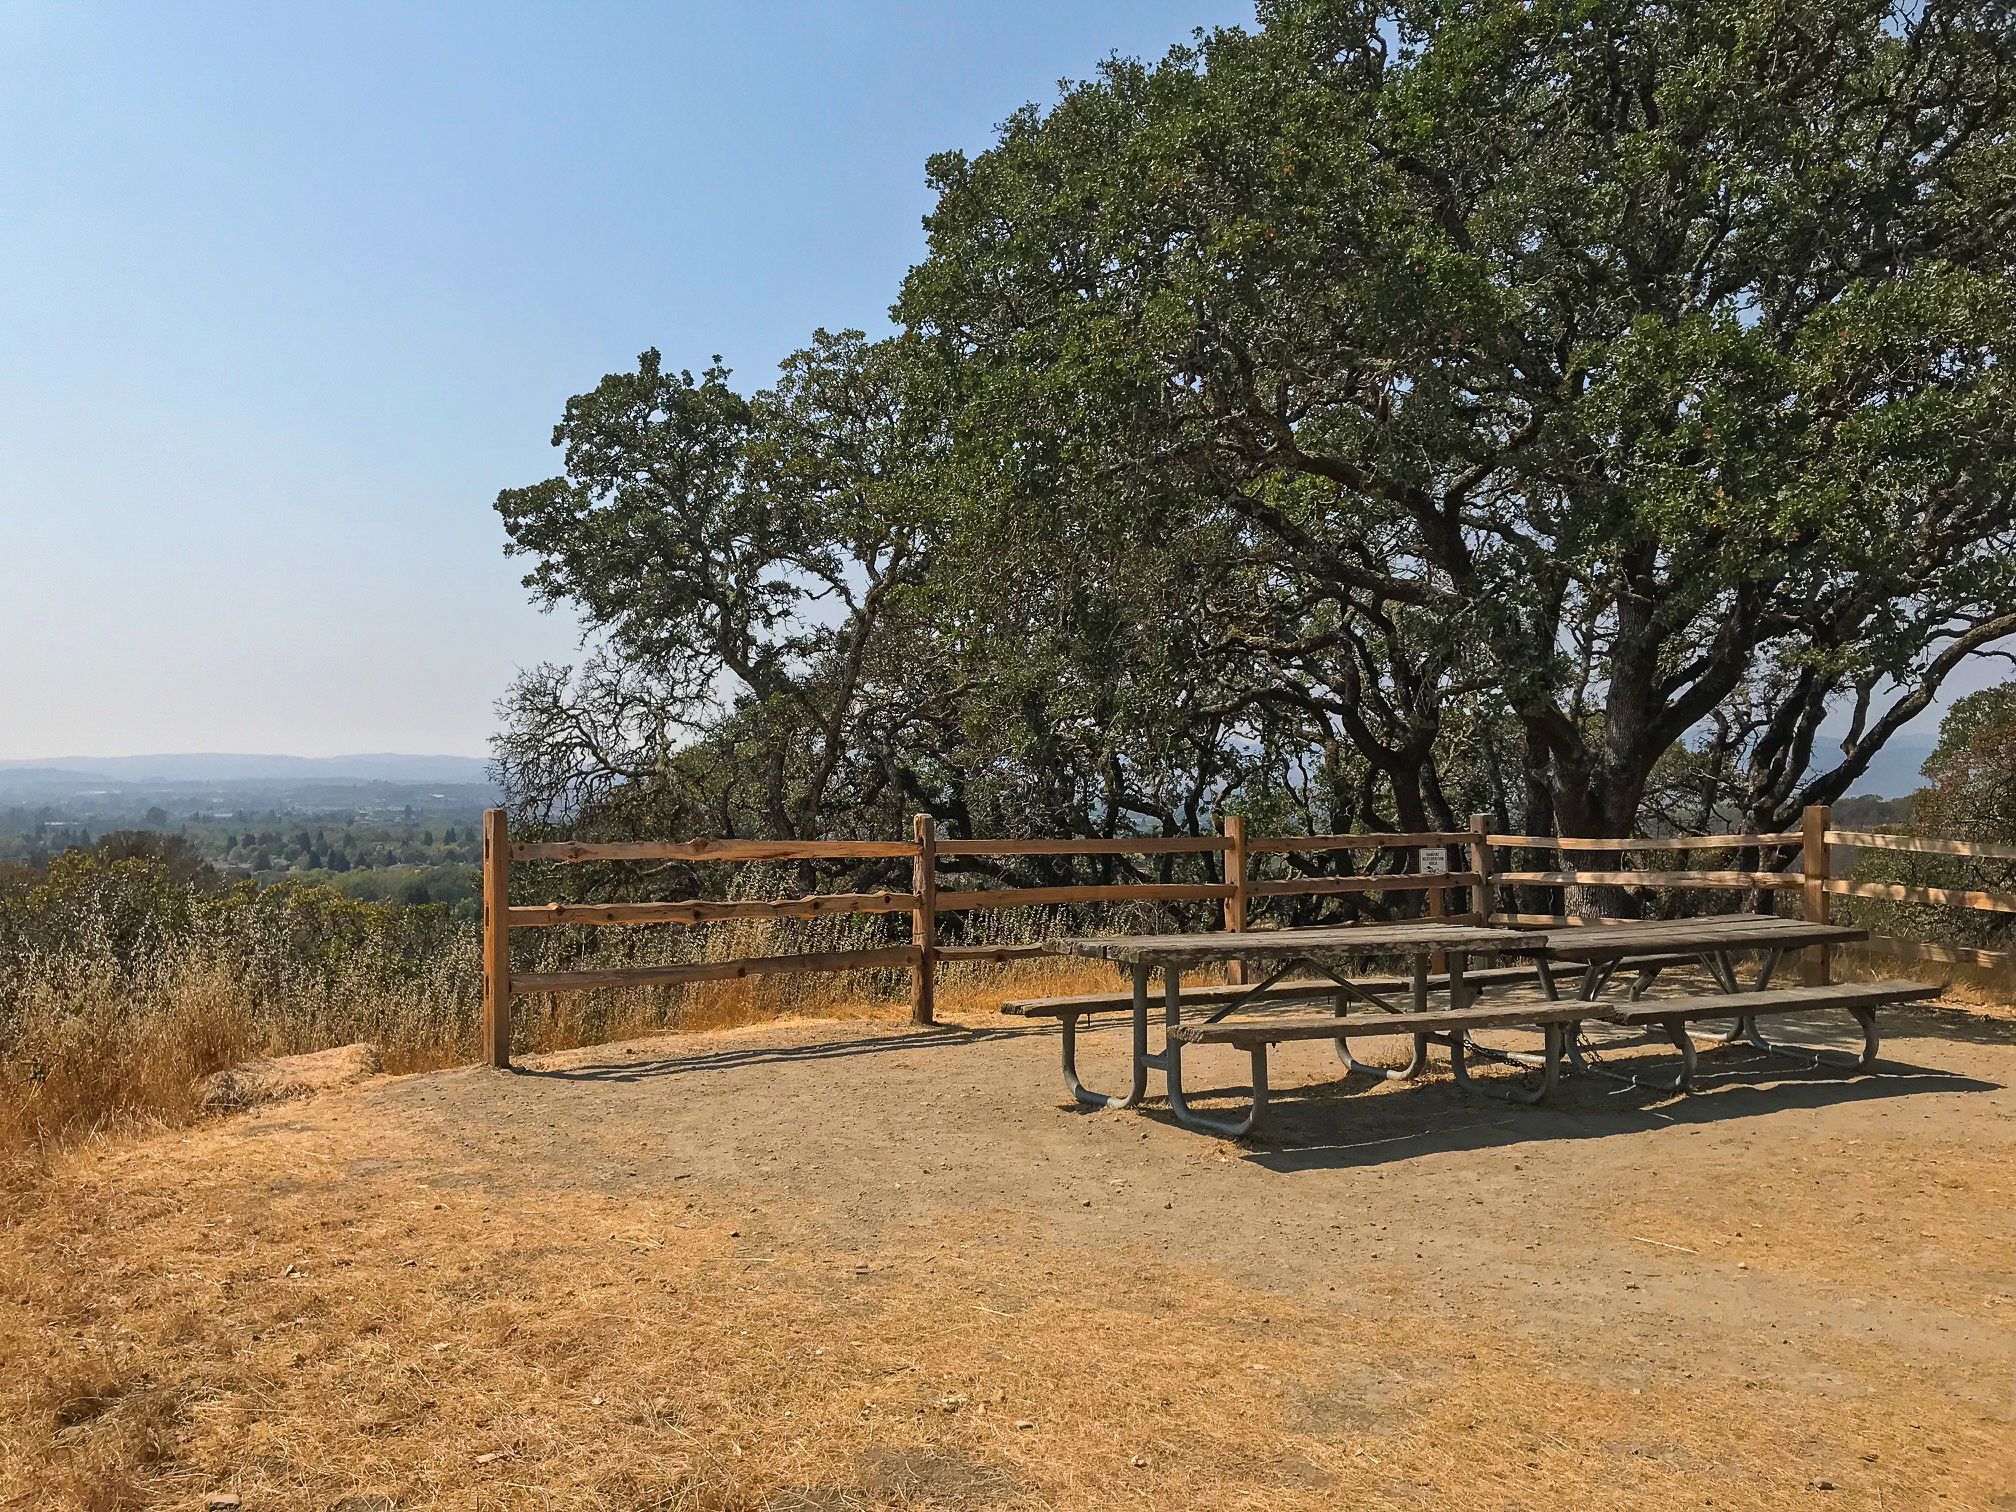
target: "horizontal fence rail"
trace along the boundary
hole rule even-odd
[[[1293,836],[1256,838],[1245,841],[1245,850],[1254,853],[1322,852],[1344,850],[1465,846],[1479,837],[1472,832],[1386,833]]]
[[[1672,887],[1756,889],[1790,888],[1803,886],[1801,875],[1772,872],[1708,871],[1613,871],[1576,870],[1545,872],[1506,871],[1494,874],[1499,883],[1557,886],[1580,885],[1608,885],[1632,887]]]
[[[2016,845],[1941,837],[1900,835],[1878,832],[1837,830],[1826,826],[1823,808],[1820,823],[1825,848],[1841,847],[1971,859],[2016,861]],[[2016,893],[1835,879],[1829,876],[1820,884],[1826,896],[1837,895],[2016,914]],[[1990,970],[2016,966],[2016,952],[1946,946],[1874,933],[1862,944],[1865,949],[1903,959],[1961,965]]]
[[[1489,845],[1512,848],[1600,851],[1672,851],[1681,850],[1770,848],[1802,845],[1804,838],[1802,831],[1771,834],[1728,834],[1696,836],[1601,838],[1488,834],[1484,838]]]
[[[1947,838],[1904,836],[1870,832],[1830,830],[1826,831],[1827,843],[1834,845],[1985,859],[2016,860],[2016,845],[1966,841]]]
[[[941,892],[936,896],[938,913],[974,910],[1130,901],[1178,902],[1223,900],[1231,898],[1234,888],[1220,884],[1091,884]]]
[[[1962,907],[1997,912],[2016,913],[2016,893],[1955,889],[1927,886],[1837,880],[1828,880],[1827,891],[1833,894],[1887,900]]]
[[[483,1059],[508,1065],[514,995],[692,984],[785,973],[907,970],[912,977],[912,1019],[933,1022],[936,966],[942,962],[1001,963],[1045,954],[1043,944],[939,944],[939,915],[1036,907],[1137,902],[1219,902],[1226,930],[1244,931],[1255,899],[1424,893],[1427,917],[1525,927],[1629,923],[1586,912],[1536,913],[1504,907],[1500,889],[1510,887],[1800,891],[1805,918],[1825,923],[1831,897],[1845,896],[2016,913],[2016,893],[1835,879],[1828,856],[1836,846],[2015,861],[2016,846],[1830,829],[1826,807],[1815,806],[1796,832],[1604,838],[1491,833],[1481,814],[1463,831],[1247,837],[1242,816],[1226,815],[1222,835],[939,839],[931,816],[916,816],[911,840],[817,840],[511,841],[504,811],[489,810],[483,818]],[[703,962],[512,975],[508,948],[510,930],[561,926],[696,925],[725,922],[898,914],[911,917],[910,944]],[[509,869],[515,863],[904,861],[911,862],[911,887],[764,900],[689,899],[659,902],[510,904]],[[962,889],[940,888],[942,858],[1022,858],[1059,856],[1218,857],[1221,882],[1148,882]],[[1573,853],[1800,852],[1799,870],[1771,870],[1507,869],[1494,862],[1494,851],[1523,849]],[[1310,857],[1349,850],[1376,853],[1359,874],[1255,878],[1253,856]],[[1910,959],[1986,967],[2016,964],[2016,953],[1965,949],[1872,934],[1865,948]],[[1827,950],[1819,946],[1805,953],[1808,980],[1827,980]],[[1450,914],[1450,889],[1465,893],[1469,912]],[[1403,869],[1373,870],[1388,852]],[[1452,853],[1462,856],[1463,869],[1447,869]]]
[[[939,856],[1003,856],[1016,857],[1058,855],[1144,855],[1221,853],[1232,848],[1230,839],[1215,836],[1193,837],[1180,836],[1079,839],[988,839],[941,841],[936,848]]]
[[[703,837],[684,841],[591,843],[570,841],[515,844],[509,849],[513,861],[602,862],[650,860],[711,860],[740,862],[894,858],[911,856],[914,846],[909,842],[817,840],[788,841],[722,840]]]
[[[846,971],[915,966],[920,954],[914,945],[814,953],[785,956],[748,958],[726,962],[634,967],[522,976],[514,983],[517,991],[589,990],[595,988],[642,985],[673,985],[705,981],[729,980],[769,974],[816,971]]]
[[[808,918],[912,911],[919,903],[917,894],[880,892],[857,894],[823,894],[784,900],[695,900],[606,904],[553,904],[512,907],[506,921],[514,928],[570,924],[597,926],[669,923],[696,924],[731,920],[781,918]]]

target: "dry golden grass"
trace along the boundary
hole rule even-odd
[[[1650,1386],[1591,1377],[1512,1328],[1494,1328],[1415,1293],[1401,1270],[1375,1276],[1385,1311],[1255,1292],[1208,1270],[1114,1247],[1024,1255],[1001,1246],[984,1214],[941,1225],[913,1245],[870,1233],[851,1246],[814,1245],[757,1190],[625,1197],[534,1187],[506,1198],[440,1160],[436,1131],[360,1119],[335,1101],[297,1130],[246,1139],[233,1124],[62,1160],[0,1241],[0,1504],[102,1511],[199,1505],[206,1492],[231,1489],[252,1509],[541,1507],[821,1512],[874,1507],[1442,1508],[1474,1512],[1512,1507],[1781,1509],[1815,1494],[1795,1448],[1824,1435],[1855,1446],[1856,1483],[1825,1504],[1851,1510],[1996,1506],[2007,1464],[1991,1431],[1957,1421],[1907,1360],[1861,1360],[1872,1393],[1821,1400],[1746,1364]],[[419,1185],[392,1163],[434,1157],[437,1178]]]
[[[2002,1020],[2016,1018],[2016,971],[2009,968],[1983,968],[1947,963],[1908,961],[1891,955],[1851,949],[1836,950],[1833,969],[1836,980],[1863,981],[1905,978],[1934,982],[1942,986],[1942,1000],[1948,1007],[1967,1010],[1988,1018]]]
[[[95,1134],[186,1123],[200,1112],[197,1085],[204,1076],[255,1056],[297,1054],[361,1040],[374,1044],[393,1073],[434,1069],[472,1060],[478,984],[472,938],[451,940],[440,959],[416,963],[419,977],[402,994],[385,991],[383,974],[364,962],[332,985],[323,970],[302,970],[291,998],[284,938],[265,947],[280,960],[277,1004],[272,973],[255,990],[232,953],[189,943],[178,956],[122,972],[98,960],[65,961],[20,993],[0,1036],[0,1188],[28,1180],[51,1153]],[[845,1018],[889,1017],[908,1001],[908,973],[887,972],[758,977],[675,990],[635,988],[521,998],[516,1005],[518,1050],[535,1054],[656,1033],[719,1028],[796,1017]],[[859,947],[885,921],[841,918],[785,924],[731,923],[697,931],[674,928],[593,932],[587,943],[602,952],[590,965],[653,961],[708,961]],[[1002,967],[966,962],[940,970],[940,997],[955,1008],[970,996],[1009,992],[1088,991],[1118,981],[1107,969],[1061,958],[1039,958]],[[1034,915],[1001,923],[1002,943],[1039,938],[1047,921]],[[571,948],[558,939],[529,943],[550,952]]]
[[[2016,1180],[2002,1151],[1985,1151],[1933,1138],[1916,1145],[1912,1162],[1896,1162],[1858,1139],[1813,1141],[1748,1171],[1739,1185],[1698,1170],[1675,1170],[1656,1190],[1620,1196],[1608,1224],[1619,1237],[1663,1244],[1737,1268],[1830,1283],[1858,1277],[1882,1297],[1968,1311],[1998,1284],[1994,1278],[2016,1275]],[[2006,1302],[2016,1322],[2016,1296]]]

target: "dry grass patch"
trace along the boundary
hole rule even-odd
[[[1004,1242],[1011,1215],[953,1214],[918,1237],[891,1229],[836,1246],[796,1203],[768,1189],[666,1188],[636,1199],[538,1184],[500,1195],[489,1172],[444,1160],[437,1129],[384,1123],[364,1101],[344,1096],[66,1159],[16,1208],[0,1246],[0,1489],[6,1504],[104,1509],[190,1507],[213,1489],[238,1492],[248,1509],[520,1506],[768,1512],[893,1507],[1537,1508],[1776,1508],[1805,1503],[1815,1445],[1840,1445],[1829,1508],[1993,1507],[2003,1462],[1989,1428],[1963,1422],[1900,1361],[1859,1361],[1878,1391],[1819,1401],[1744,1363],[1645,1390],[1565,1366],[1535,1336],[1417,1294],[1405,1269],[1336,1258],[1390,1306],[1281,1296],[1128,1248],[1027,1250]]]
[[[210,1076],[259,1057],[317,1052],[361,1039],[373,1046],[386,1070],[401,1074],[469,1062],[475,1000],[446,1005],[450,989],[425,1003],[383,1002],[361,992],[336,1008],[279,1015],[252,1000],[242,979],[223,962],[175,961],[138,983],[84,971],[25,997],[0,1041],[0,1192],[32,1181],[50,1155],[79,1140],[127,1131],[185,1125],[206,1111]],[[519,1053],[532,1055],[657,1034],[709,1030],[800,1018],[894,1021],[907,1014],[907,973],[880,972],[749,978],[681,990],[639,988],[521,998],[516,1006]],[[1006,996],[1103,991],[1120,983],[1111,967],[1071,958],[1040,957],[999,966],[962,962],[940,971],[938,999],[947,1016],[991,1014]],[[761,926],[736,926],[709,941],[710,958],[781,953],[784,948]]]
[[[1906,1299],[1979,1316],[2016,1272],[2016,1178],[2005,1157],[1941,1140],[1913,1145],[1908,1160],[1886,1141],[1813,1140],[1744,1168],[1740,1182],[1721,1170],[1677,1169],[1653,1192],[1633,1193],[1615,1203],[1607,1226],[1621,1238],[1656,1242],[1726,1266],[1847,1285],[1871,1298]],[[2016,1322],[2016,1297],[2006,1301]]]

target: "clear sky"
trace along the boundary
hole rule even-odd
[[[841,0],[828,4],[211,4],[0,1],[0,759],[177,751],[483,753],[495,700],[518,667],[573,654],[575,626],[529,607],[490,504],[499,490],[551,474],[550,430],[565,400],[651,346],[696,369],[718,351],[752,389],[817,326],[882,329],[903,271],[921,255],[925,157],[944,147],[984,148],[998,120],[1114,52],[1156,55],[1197,26],[1249,21],[1249,0]],[[1936,709],[1888,754],[1879,790],[1909,788]],[[1949,697],[2000,678],[1980,663],[1949,683]]]
[[[549,434],[565,400],[652,345],[695,369],[718,351],[752,388],[817,326],[882,329],[903,271],[921,255],[927,154],[987,145],[995,122],[1111,53],[1156,54],[1197,26],[1250,20],[1251,4],[1190,0],[932,0],[814,4],[103,4],[10,0],[0,7],[0,686],[0,758],[189,751],[482,753],[495,700],[519,666],[571,656],[575,627],[529,607],[490,504],[498,491],[554,472]]]

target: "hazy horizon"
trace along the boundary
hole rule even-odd
[[[276,752],[173,752],[159,751],[112,756],[68,756],[33,758],[0,758],[0,773],[30,769],[66,770],[101,776],[116,775],[106,769],[119,768],[117,775],[195,777],[199,763],[308,763],[339,770],[344,762],[358,764],[400,762],[419,764],[465,762],[488,766],[488,756],[459,753],[396,752],[345,752],[322,755]],[[1906,796],[1920,785],[1917,767],[1931,750],[1932,741],[1913,733],[1894,741],[1877,755],[1863,780],[1850,786],[1850,796],[1873,794],[1888,798]],[[146,770],[145,762],[182,764],[181,772]],[[437,777],[429,780],[466,780]]]

